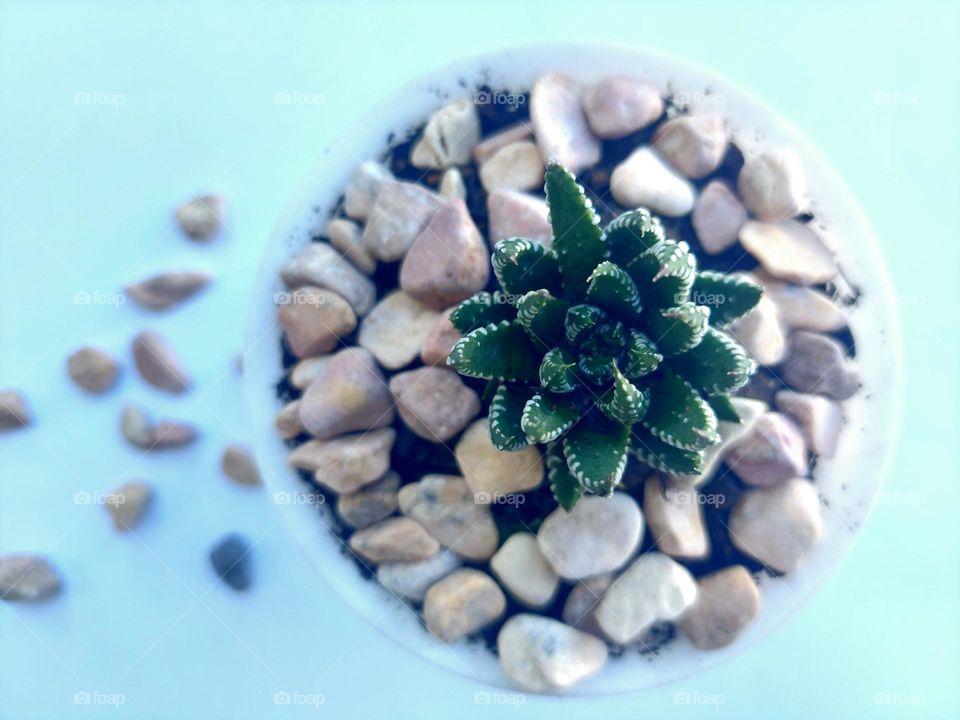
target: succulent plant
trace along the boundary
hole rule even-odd
[[[522,237],[497,242],[491,261],[503,293],[480,293],[459,304],[450,318],[463,336],[450,352],[448,363],[463,375],[487,379],[497,386],[488,411],[491,440],[499,450],[510,451],[545,444],[550,483],[557,502],[569,511],[585,492],[608,496],[620,481],[630,455],[663,472],[686,475],[701,472],[705,449],[719,441],[718,421],[740,422],[729,396],[746,383],[756,367],[744,349],[721,328],[757,305],[763,288],[738,276],[697,269],[697,261],[687,244],[666,238],[661,223],[645,209],[626,211],[604,227],[575,177],[560,164],[550,163],[546,170],[546,193],[553,233],[552,249]]]

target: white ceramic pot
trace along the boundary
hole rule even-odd
[[[397,89],[352,125],[352,131],[321,154],[314,173],[287,207],[268,242],[253,295],[244,358],[244,381],[255,449],[272,497],[289,500],[306,489],[300,477],[285,464],[288,450],[275,431],[273,420],[281,405],[273,387],[282,374],[279,331],[275,323],[274,294],[282,289],[277,270],[324,225],[354,166],[362,160],[381,157],[388,136],[400,137],[420,124],[448,98],[469,96],[480,82],[507,91],[527,91],[536,77],[557,70],[586,83],[611,74],[631,74],[651,81],[665,91],[680,93],[695,104],[709,103],[729,119],[736,142],[747,152],[759,147],[786,145],[797,151],[804,162],[819,230],[852,285],[863,292],[859,302],[848,311],[863,380],[863,390],[844,405],[847,421],[836,457],[818,461],[814,480],[823,502],[824,531],[822,540],[800,568],[782,578],[761,580],[762,612],[733,644],[720,650],[699,651],[680,635],[653,657],[628,652],[610,661],[601,673],[570,690],[574,695],[602,695],[646,688],[689,676],[741,653],[786,620],[839,565],[861,528],[877,493],[893,439],[899,405],[899,343],[892,291],[874,237],[857,203],[824,156],[786,120],[727,81],[656,52],[611,45],[555,44],[508,49],[456,62]],[[425,660],[485,684],[510,687],[495,657],[479,644],[444,645],[426,633],[414,613],[372,581],[362,578],[312,505],[294,502],[273,504],[320,574],[343,599],[343,612],[357,611],[380,631]]]

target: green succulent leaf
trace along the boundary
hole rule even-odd
[[[596,385],[602,385],[609,381],[613,375],[614,358],[609,355],[598,355],[588,352],[581,352],[578,360],[577,365],[582,375],[591,382]]]
[[[594,268],[607,257],[607,246],[602,236],[598,217],[583,189],[576,181],[574,175],[558,163],[549,162],[545,171],[545,186],[550,221],[553,231],[553,249],[557,256],[562,277],[563,288],[574,297],[582,298],[586,290],[587,279]]]
[[[610,316],[628,322],[634,322],[639,319],[642,307],[638,290],[630,276],[622,269],[610,261],[604,261],[597,266],[588,278],[587,301],[606,311]]]
[[[655,343],[659,352],[666,357],[680,354],[696,346],[701,340],[706,332],[710,315],[710,309],[688,302],[674,307],[656,311],[647,318],[647,328]]]
[[[602,322],[605,318],[605,314],[596,306],[584,304],[571,306],[565,317],[565,335],[568,342],[573,345],[578,345],[589,335],[590,331]]]
[[[512,389],[501,383],[491,402],[489,412],[489,424],[491,441],[498,450],[507,451],[519,450],[530,445],[521,424],[521,420],[525,406],[530,397],[530,392],[521,390]]]
[[[557,439],[577,422],[580,416],[576,408],[561,397],[555,397],[548,394],[535,394],[526,404],[522,412],[521,425],[522,429],[530,443],[546,443]]]
[[[697,275],[692,288],[691,297],[697,304],[709,307],[711,312],[710,321],[715,327],[723,327],[753,309],[759,302],[763,294],[763,287],[739,275],[727,275],[712,271],[702,271]]]
[[[564,394],[572,391],[578,387],[580,383],[576,373],[577,358],[569,351],[559,346],[550,350],[545,354],[539,367],[539,380],[542,387],[551,392],[559,394]]]
[[[670,369],[659,370],[650,387],[650,403],[641,423],[655,436],[666,443],[682,449],[701,450],[720,441],[717,431],[717,418],[710,406],[691,384]]]
[[[741,424],[741,418],[736,408],[727,395],[719,394],[721,395],[710,395],[707,399],[719,422],[728,422],[737,424]]]
[[[635,379],[653,372],[663,359],[656,346],[648,337],[638,330],[630,328],[626,344],[626,360],[623,370],[624,375],[628,378]]]
[[[569,470],[566,458],[563,455],[560,444],[554,444],[549,449],[546,462],[548,473],[548,477],[553,495],[558,503],[565,511],[570,512],[583,494],[583,487]]]
[[[536,290],[528,293],[521,297],[517,304],[517,319],[535,341],[551,346],[561,342],[565,334],[565,317],[570,304],[565,300],[555,298],[546,290]]]
[[[709,326],[704,336],[694,348],[671,359],[671,367],[696,387],[710,394],[722,394],[734,392],[745,385],[756,368],[756,364],[736,341],[725,333]]]
[[[637,288],[645,305],[652,307],[670,307],[687,301],[696,275],[696,259],[686,243],[665,240],[658,243],[637,257],[626,266],[626,270],[634,280]]]
[[[508,303],[488,292],[480,292],[459,304],[450,315],[451,322],[461,335],[466,335],[478,328],[506,320],[513,320],[516,316],[516,309]]]
[[[516,381],[535,384],[538,378],[538,370],[543,354],[533,343],[519,322],[503,321],[476,329],[458,341],[451,350],[447,363],[463,375],[502,381]]]
[[[563,449],[570,471],[587,491],[602,495],[610,495],[622,477],[626,464],[630,433],[630,428],[619,425],[601,430],[591,428],[586,423],[580,423],[564,436]]]
[[[666,473],[681,475],[697,475],[703,470],[703,452],[677,448],[662,441],[639,426],[633,429],[632,450],[634,454],[638,459],[651,467]]]
[[[603,235],[609,248],[611,260],[619,266],[624,266],[645,251],[664,239],[664,232],[659,219],[652,216],[647,209],[642,208],[625,212],[613,220],[604,228]]]
[[[627,426],[631,426],[640,420],[646,411],[649,401],[649,396],[646,391],[639,389],[624,376],[614,364],[613,369],[613,384],[600,398],[597,404],[607,417],[616,422]]]
[[[535,241],[522,238],[510,238],[499,241],[496,245],[491,260],[494,272],[501,286],[507,293],[522,294],[533,290],[544,289],[559,292],[561,286],[559,265],[554,253]]]

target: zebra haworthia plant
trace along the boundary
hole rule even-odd
[[[498,384],[489,409],[490,436],[496,448],[507,451],[544,444],[552,491],[559,504],[569,511],[584,492],[609,495],[620,481],[630,452],[647,465],[672,474],[696,474],[702,469],[704,450],[719,441],[718,421],[740,421],[728,396],[746,383],[756,366],[741,346],[720,328],[756,306],[763,288],[739,277],[699,269],[688,244],[665,238],[660,221],[643,208],[625,212],[603,228],[583,189],[565,168],[552,162],[546,169],[546,192],[553,234],[552,249],[522,237],[498,242],[491,261],[503,294],[480,293],[462,302],[450,316],[462,337],[450,352],[448,363],[463,375],[487,379]]]

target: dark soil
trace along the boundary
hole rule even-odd
[[[704,513],[712,549],[708,559],[682,562],[697,577],[740,563],[755,573],[769,573],[760,563],[740,552],[730,541],[728,526],[730,511],[745,487],[726,465],[721,465],[712,481],[698,490],[705,501]],[[667,99],[665,114],[653,125],[624,138],[603,142],[601,161],[578,178],[605,224],[627,209],[616,204],[609,190],[610,174],[638,145],[649,144],[659,124],[685,110]],[[413,434],[398,417],[393,426],[398,435],[391,455],[391,468],[399,474],[404,485],[431,473],[460,474],[452,450],[460,439],[454,436],[446,445],[434,444]],[[536,532],[542,521],[557,505],[546,482],[537,489],[525,494],[523,504],[493,504],[491,508],[503,541],[517,530]],[[753,270],[758,264],[738,243],[718,256],[704,253],[688,216],[679,219],[662,218],[668,237],[687,242],[697,255],[701,268],[728,272]],[[422,132],[422,125],[403,138],[385,137],[387,150],[381,158],[398,179],[419,183],[437,191],[443,171],[424,171],[408,163],[413,142]],[[483,137],[529,118],[529,97],[525,95],[514,104],[477,104]],[[478,165],[473,163],[459,168],[466,184],[469,211],[483,237],[487,237],[488,223],[485,191],[479,179]],[[331,532],[343,542],[343,554],[353,559],[362,578],[373,578],[373,573],[345,547],[351,530],[339,522],[332,509],[337,498],[315,482],[311,473],[300,473],[318,499],[317,505],[330,505]],[[762,400],[772,406],[775,392],[788,388],[775,372],[762,367],[738,395]],[[716,178],[734,185],[744,160],[741,150],[733,143],[717,171],[694,183],[699,189]],[[276,384],[277,397],[286,402],[299,397],[300,392],[289,383],[289,372],[297,360],[281,340],[284,375]],[[398,288],[400,263],[380,263],[373,277],[380,297]],[[651,470],[631,457],[623,489],[643,504],[643,479]],[[638,650],[652,656],[676,635],[672,623],[655,626]],[[553,604],[539,613],[559,619],[572,586],[564,582]],[[496,652],[496,638],[503,621],[484,630],[474,638]],[[490,398],[485,396],[486,382],[463,378],[485,400],[481,416],[485,416]],[[852,356],[856,351],[853,336],[846,329],[834,334]],[[527,609],[509,599],[505,619]],[[642,553],[656,549],[650,532],[646,532],[641,549]],[[504,96],[485,86],[479,87],[475,96]],[[355,334],[340,340],[343,347],[356,344]],[[492,292],[500,289],[492,273],[487,290]],[[287,442],[293,447],[308,439],[304,436]],[[399,373],[422,366],[419,359]],[[822,290],[835,295],[833,286],[821,286]],[[614,655],[623,653],[624,648],[614,648]],[[808,222],[814,219],[808,215],[800,219]],[[343,208],[342,197],[335,208]],[[326,241],[321,235],[311,240]]]

